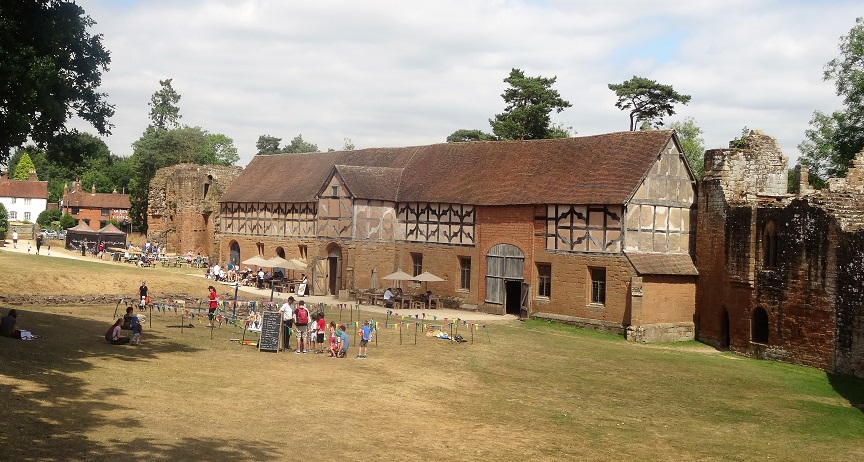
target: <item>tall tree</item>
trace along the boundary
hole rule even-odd
[[[181,97],[173,88],[172,83],[173,79],[159,80],[161,88],[152,94],[151,100],[148,104],[151,108],[149,115],[153,125],[158,128],[165,129],[169,129],[176,128],[179,124],[178,120],[182,117],[179,113],[179,106],[177,106]]]
[[[677,121],[670,124],[669,128],[675,131],[680,142],[686,158],[691,169],[698,179],[701,179],[704,168],[704,150],[705,152],[704,140],[701,136],[704,132],[696,123],[694,117],[688,117],[681,121]]]
[[[646,78],[634,76],[633,78],[620,84],[608,84],[608,88],[618,96],[615,106],[624,111],[629,111],[630,123],[630,131],[635,131],[641,122],[647,122],[657,127],[663,126],[663,116],[670,116],[674,114],[674,107],[675,103],[686,104],[691,100],[691,96],[678,93],[669,85],[664,85]]]
[[[11,179],[20,180],[29,180],[29,171],[35,171],[35,166],[31,158],[27,152],[24,152],[18,161]]]
[[[559,113],[572,105],[561,97],[557,90],[552,88],[558,77],[546,78],[541,76],[535,77],[525,77],[523,70],[513,68],[504,82],[510,85],[501,96],[505,102],[505,112],[496,115],[489,121],[494,133],[499,139],[508,140],[543,139],[550,138],[550,114],[553,110]]]
[[[798,145],[802,154],[800,161],[810,169],[811,184],[818,187],[829,177],[844,177],[853,157],[864,148],[864,19],[858,17],[855,25],[847,35],[841,37],[839,45],[840,55],[826,64],[823,74],[823,81],[834,80],[836,93],[843,98],[844,109],[827,114],[816,110],[810,122],[810,127],[805,133],[805,141]]]
[[[208,152],[208,163],[219,165],[227,165],[225,166],[235,165],[239,159],[239,155],[237,149],[233,143],[233,139],[223,134],[212,134],[208,133],[206,137],[210,146]]]
[[[495,136],[480,130],[466,129],[461,129],[455,131],[445,139],[448,142],[459,142],[482,141],[492,141],[497,140]]]
[[[8,212],[3,203],[0,203],[0,239],[5,239],[7,233],[9,228],[9,223]]]
[[[298,134],[298,136],[292,139],[292,140],[288,145],[283,148],[283,152],[292,153],[299,153],[318,152],[319,150],[317,144],[308,143],[302,139],[302,134]]]
[[[57,134],[66,132],[65,124],[71,113],[88,122],[101,134],[110,134],[111,125],[109,119],[114,113],[114,107],[106,102],[107,94],[98,92],[102,73],[108,70],[111,54],[102,46],[102,36],[90,34],[89,30],[95,23],[74,1],[48,0],[16,0],[0,2],[0,99],[0,163],[5,163],[12,148],[23,145],[28,137],[41,146],[48,145]]]
[[[256,143],[256,147],[258,151],[256,155],[265,155],[274,154],[280,152],[280,148],[279,145],[282,139],[268,135],[261,135]]]

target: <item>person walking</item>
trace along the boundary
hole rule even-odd
[[[18,233],[16,229],[12,234],[13,244],[13,248],[17,248],[18,236],[19,238]]]
[[[309,312],[305,305],[304,301],[301,300],[298,304],[298,308],[294,311],[293,316],[294,324],[296,328],[298,346],[296,351],[295,349],[295,354],[306,354],[306,344],[305,342],[308,330]]]
[[[208,321],[209,319],[208,327],[213,327],[213,321],[218,304],[217,299],[217,295],[215,287],[211,285],[212,286],[208,286],[209,293],[208,300]]]
[[[143,311],[146,307],[149,301],[148,294],[148,288],[146,284],[146,281],[142,281],[141,285],[139,288],[139,298],[140,302],[139,306]]]

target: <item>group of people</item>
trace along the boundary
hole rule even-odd
[[[404,295],[402,288],[397,288],[394,293],[393,289],[388,287],[383,294],[384,307],[392,307],[394,303],[412,299],[411,297]],[[427,302],[434,298],[432,291],[428,290],[425,294],[421,294],[413,297],[413,300],[418,301]]]
[[[118,318],[105,334],[105,340],[114,345],[125,345],[123,344],[139,345],[141,336],[143,329],[139,317],[133,313],[133,307],[128,307],[125,314],[122,318]],[[131,337],[122,336],[122,330],[128,330],[132,333]]]
[[[36,243],[36,255],[40,254],[40,251],[43,244],[43,233],[38,233],[35,241]],[[19,235],[16,229],[12,232],[13,248],[17,248],[17,244],[19,239]],[[27,246],[27,250],[28,254],[32,252],[32,247],[28,240]],[[50,244],[47,249],[50,256]]]
[[[302,300],[295,304],[295,299],[292,295],[279,309],[282,315],[283,327],[283,349],[290,349],[290,339],[292,331],[296,333],[297,347],[294,354],[305,354],[310,351],[321,354],[325,353],[334,358],[346,358],[350,345],[350,338],[346,332],[346,327],[343,323],[337,327],[336,323],[331,321],[328,327],[324,312],[311,313]],[[364,360],[367,356],[367,346],[371,336],[371,326],[366,320],[358,333],[360,337],[360,344],[357,357]],[[328,343],[324,344],[326,336]]]

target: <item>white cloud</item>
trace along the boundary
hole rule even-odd
[[[704,131],[708,148],[723,147],[747,125],[778,138],[787,155],[794,158],[813,110],[832,111],[840,106],[830,83],[821,81],[823,64],[836,55],[838,39],[852,27],[860,5],[853,2],[753,1],[590,1],[445,0],[425,2],[335,0],[314,2],[252,1],[80,0],[112,55],[111,70],[103,76],[103,89],[117,109],[114,134],[105,140],[114,153],[126,156],[148,123],[149,99],[160,79],[171,78],[180,95],[181,122],[232,136],[241,154],[241,166],[253,156],[258,135],[267,134],[289,140],[298,134],[322,148],[340,148],[346,136],[359,147],[416,145],[441,142],[457,128],[489,129],[488,119],[502,110],[503,79],[514,66],[529,75],[558,76],[556,88],[574,107],[552,117],[584,135],[628,129],[628,116],[614,107],[615,96],[606,86],[640,75],[666,83],[694,98],[667,122],[693,115]]]

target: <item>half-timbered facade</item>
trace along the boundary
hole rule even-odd
[[[692,338],[696,271],[691,258],[696,183],[672,131],[644,131],[564,139],[515,142],[474,142],[336,152],[256,156],[220,200],[221,257],[236,263],[254,255],[305,258],[311,262],[315,294],[338,294],[339,289],[368,288],[381,276],[399,269],[415,274],[426,270],[446,280],[428,285],[435,293],[459,297],[485,311],[549,318],[627,334],[631,338],[643,341]]]

